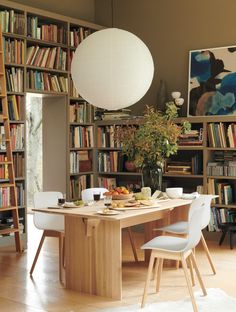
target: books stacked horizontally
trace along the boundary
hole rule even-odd
[[[104,120],[108,120],[119,119],[123,119],[130,118],[130,116],[131,110],[129,109],[120,109],[122,110],[110,111],[104,111],[101,117],[103,121]]]
[[[186,132],[185,133],[180,135],[178,139],[178,145],[183,146],[192,146],[190,145],[197,146],[195,145],[200,146],[203,144],[203,128],[199,128],[201,129],[191,130],[190,130]]]
[[[191,157],[191,161],[177,161],[171,160],[166,162],[165,165],[165,172],[171,174],[177,174],[187,175],[196,174],[200,174],[202,170],[202,160],[199,155],[200,154],[197,154]]]

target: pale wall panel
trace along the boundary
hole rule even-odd
[[[188,51],[194,49],[216,47],[231,45],[236,45],[236,29],[235,24],[236,0],[200,0],[196,1],[182,0],[114,0],[114,26],[128,30],[139,36],[148,46],[153,56],[155,65],[155,75],[153,83],[148,93],[139,103],[135,105],[137,111],[141,111],[146,104],[156,104],[156,98],[160,78],[167,81],[169,93],[174,90],[180,90],[187,102],[188,59]],[[95,22],[109,26],[111,20],[108,16],[110,11],[111,1],[107,0],[95,0]]]

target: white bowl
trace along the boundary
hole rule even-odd
[[[183,188],[181,187],[174,187],[172,188],[166,188],[166,193],[168,197],[174,199],[181,198],[183,194]]]

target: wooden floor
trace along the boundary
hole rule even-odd
[[[0,248],[0,312],[52,311],[59,312],[74,312],[81,311],[85,312],[102,311],[106,309],[114,307],[140,303],[146,275],[146,268],[142,265],[131,264],[132,259],[132,253],[126,233],[124,233],[124,241],[123,256],[125,263],[123,267],[123,301],[113,301],[99,297],[84,295],[71,291],[65,290],[58,280],[58,247],[57,240],[52,238],[47,240],[41,253],[34,274],[34,279],[30,279],[29,272],[41,233],[35,229],[32,223],[32,215],[29,215],[29,235],[28,250],[21,255],[15,253],[13,248]],[[209,243],[210,250],[217,270],[217,275],[213,276],[205,256],[199,247],[197,251],[197,258],[204,281],[207,288],[221,288],[230,295],[236,297],[236,289],[235,285],[236,275],[236,250],[230,250],[228,244],[228,239],[222,247],[218,247],[217,243]],[[188,296],[184,278],[182,270],[165,269],[161,283],[161,290],[158,295],[154,293],[154,284],[150,288],[147,302],[182,299]],[[139,247],[143,242],[142,233],[135,233],[136,242]],[[139,250],[139,257],[142,258],[142,252]],[[196,290],[200,289],[197,285]]]

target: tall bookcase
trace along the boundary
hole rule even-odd
[[[93,163],[94,151],[94,135],[93,108],[77,94],[72,82],[70,72],[70,64],[77,45],[87,36],[103,27],[95,24],[12,2],[3,0],[0,4],[0,19],[3,31],[4,39],[6,73],[10,120],[12,135],[18,138],[13,146],[13,155],[16,172],[16,183],[18,190],[19,220],[22,225],[24,242],[26,246],[26,151],[27,143],[25,139],[25,102],[27,93],[40,94],[45,98],[43,106],[48,106],[47,113],[47,124],[57,124],[58,133],[49,126],[45,127],[45,131],[49,129],[51,134],[61,135],[64,144],[60,144],[60,139],[54,140],[52,135],[47,138],[45,145],[50,147],[45,154],[49,158],[49,152],[54,149],[54,162],[52,157],[44,160],[51,164],[44,170],[49,176],[63,168],[63,182],[47,178],[46,188],[54,188],[67,194],[68,199],[76,198],[80,196],[81,187],[93,185],[93,173],[95,168]],[[83,165],[79,168],[73,168],[72,157],[81,157]],[[12,237],[5,236],[0,238],[0,245],[11,245]],[[0,211],[0,222],[11,222],[10,218],[2,220]],[[5,152],[0,147],[0,157],[4,158]],[[61,157],[60,150],[64,153],[65,157]],[[3,173],[1,177],[2,182],[5,178]],[[72,109],[76,117],[72,118]],[[57,106],[57,98],[60,105]],[[61,113],[55,110],[61,109]],[[60,127],[58,120],[62,123]],[[52,113],[54,108],[56,113]],[[81,142],[77,141],[81,137]],[[61,177],[59,174],[54,176]]]
[[[175,121],[179,123],[184,120],[188,120],[192,124],[192,129],[199,133],[199,139],[186,139],[186,141],[182,141],[177,154],[172,160],[175,165],[177,160],[177,169],[170,166],[170,172],[164,173],[165,186],[184,186],[184,191],[189,192],[196,191],[197,187],[201,192],[219,195],[219,198],[215,200],[212,206],[211,217],[211,221],[208,227],[209,231],[219,231],[218,223],[229,221],[236,221],[236,199],[235,195],[236,187],[236,122],[234,116],[210,116],[208,117],[198,117],[180,118]]]

